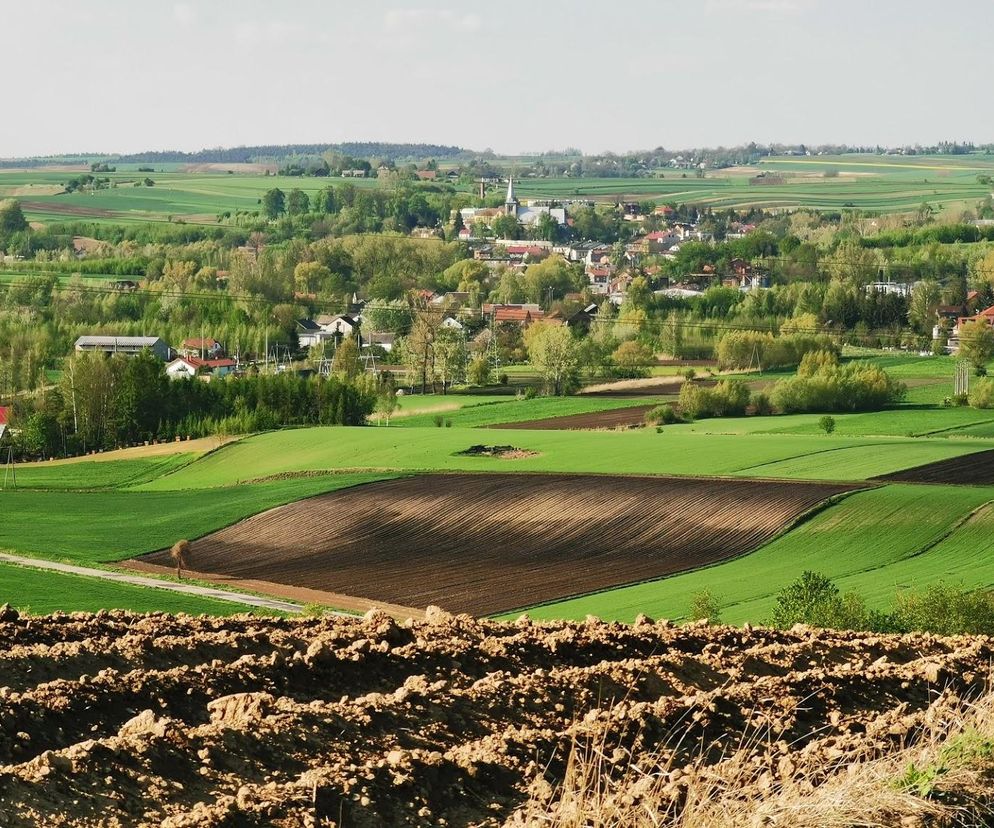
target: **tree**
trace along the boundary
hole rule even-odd
[[[835,419],[829,415],[824,415],[819,419],[818,424],[819,428],[828,436],[834,432],[836,425]]]
[[[11,199],[0,201],[0,238],[19,232],[27,230],[29,225],[24,215],[19,201]]]
[[[636,340],[631,340],[622,343],[612,354],[611,358],[618,376],[629,378],[644,377],[648,375],[649,366],[653,361],[653,355],[650,349]]]
[[[307,213],[309,209],[310,204],[308,195],[300,189],[291,190],[286,200],[286,209],[289,215],[297,215]]]
[[[378,415],[386,420],[386,425],[389,426],[391,417],[399,406],[397,399],[396,390],[392,381],[382,384],[377,395],[375,410]]]
[[[977,371],[983,370],[994,355],[994,329],[984,321],[967,321],[960,326],[959,338],[960,342],[959,355],[963,358],[969,360]]]
[[[455,383],[461,382],[465,380],[468,355],[465,338],[463,332],[445,327],[440,327],[437,332],[434,345],[435,355],[435,367],[441,381],[443,395],[447,392],[448,387]]]
[[[551,256],[542,262],[528,266],[524,276],[524,287],[529,301],[538,303],[547,302],[556,297],[562,298],[567,293],[577,289],[581,286],[575,269],[562,256]]]
[[[499,216],[494,219],[491,225],[491,230],[498,238],[509,239],[515,239],[519,237],[519,225],[516,217],[505,214]]]
[[[351,380],[358,376],[361,371],[359,347],[355,336],[347,336],[339,343],[335,352],[332,369],[333,373],[337,374]]]
[[[175,565],[177,578],[182,579],[183,575],[183,570],[188,567],[188,556],[190,548],[190,544],[188,540],[183,539],[176,542],[170,549],[170,555]]]
[[[575,389],[579,382],[579,349],[570,329],[565,326],[539,322],[530,326],[525,333],[525,342],[530,362],[538,371],[544,380],[547,390],[552,394],[558,396],[566,395]]]
[[[278,188],[269,189],[263,196],[262,201],[263,212],[266,217],[271,220],[275,219],[284,213],[286,209],[286,197],[282,190]]]
[[[935,319],[935,311],[941,301],[941,293],[938,283],[931,279],[926,279],[919,282],[914,288],[912,294],[908,312],[909,321],[921,333],[930,332]]]
[[[330,283],[332,275],[330,270],[324,265],[317,262],[300,262],[294,269],[294,286],[296,291],[302,294],[311,294]]]
[[[489,384],[491,380],[491,363],[485,354],[479,354],[470,361],[468,369],[468,382],[474,386],[484,386]]]
[[[423,301],[415,311],[410,333],[404,340],[403,356],[405,364],[415,380],[420,380],[422,394],[427,393],[427,386],[430,381],[434,391],[435,375],[435,349],[436,339],[441,328],[442,315],[440,310]]]

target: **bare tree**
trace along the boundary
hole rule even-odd
[[[181,539],[172,546],[170,552],[171,557],[176,567],[176,572],[177,578],[182,579],[183,575],[183,569],[188,567],[188,555],[190,548],[189,540]]]

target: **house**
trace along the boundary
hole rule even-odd
[[[165,369],[166,375],[171,379],[193,378],[199,376],[211,376],[222,377],[236,370],[237,362],[231,358],[204,359],[194,356],[181,356],[168,363]]]
[[[682,238],[680,234],[673,230],[662,230],[649,233],[645,236],[645,252],[652,254],[665,252],[680,242]]]
[[[571,327],[587,331],[596,318],[599,309],[597,303],[591,303],[569,316],[565,320],[566,327]]]
[[[198,357],[202,359],[218,359],[224,356],[225,353],[223,344],[213,338],[209,337],[205,338],[190,338],[183,340],[179,353],[184,356]]]
[[[537,304],[484,304],[483,309],[484,317],[489,317],[497,324],[509,323],[525,327],[536,321],[542,320],[546,316]]]
[[[0,438],[2,438],[9,424],[9,409],[6,407],[0,406]]]
[[[85,335],[79,337],[75,343],[75,351],[80,353],[97,352],[108,354],[114,354],[135,355],[147,349],[153,353],[156,357],[164,361],[168,361],[172,354],[172,350],[161,338],[142,336],[119,336]]]
[[[359,322],[354,316],[344,315],[322,315],[314,319],[300,319],[297,323],[297,336],[300,347],[310,347],[321,346],[330,341],[337,341],[347,336],[351,336],[359,330]]]
[[[350,169],[348,170],[341,170],[341,178],[366,178],[366,173],[364,169]]]
[[[392,333],[382,332],[372,332],[360,336],[361,348],[379,347],[385,352],[390,353],[394,346],[396,339],[396,335]]]
[[[322,329],[337,336],[347,336],[351,335],[357,331],[359,327],[359,323],[357,319],[349,315],[342,314],[333,316],[325,315],[318,316],[316,321]]]
[[[866,286],[865,290],[867,294],[874,293],[879,293],[904,297],[910,297],[914,287],[914,283],[886,282],[877,281]]]
[[[439,307],[451,309],[462,307],[469,302],[470,296],[469,292],[463,291],[451,291],[435,296],[431,300],[432,304]]]
[[[424,170],[418,170],[414,173],[420,181],[436,181],[438,174],[437,170],[430,170],[426,169]]]
[[[460,331],[464,330],[464,325],[453,316],[447,316],[441,323],[441,327],[453,330]]]

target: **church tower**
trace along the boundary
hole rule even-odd
[[[514,191],[513,176],[510,176],[506,198],[504,207],[506,215],[517,217],[518,211],[520,204],[516,196]]]

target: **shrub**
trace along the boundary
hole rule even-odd
[[[756,415],[761,416],[770,416],[773,412],[773,407],[769,397],[765,392],[757,392],[752,395],[751,404]]]
[[[970,591],[940,583],[931,585],[919,592],[905,591],[898,594],[893,615],[893,625],[902,632],[923,631],[946,635],[965,634],[990,635],[994,632],[994,593],[982,591]]]
[[[720,623],[721,606],[717,597],[709,589],[705,589],[698,592],[693,595],[689,614],[690,620],[705,620],[710,624],[714,625]]]
[[[664,424],[672,424],[678,422],[678,417],[672,406],[666,404],[655,407],[646,413],[645,417],[645,421],[647,425]]]
[[[525,389],[524,395],[524,399],[529,400],[536,398],[539,395],[537,390],[534,386],[530,386]]]
[[[649,367],[654,359],[652,351],[641,343],[633,340],[621,343],[611,356],[615,375],[624,378],[641,378],[649,375]]]
[[[432,419],[435,426],[441,428],[444,424],[444,417],[439,414],[435,414]]]
[[[691,419],[714,417],[743,416],[749,403],[749,389],[744,383],[724,380],[712,388],[705,388],[692,382],[687,382],[682,386],[679,398],[679,405],[684,415]]]
[[[854,594],[842,595],[837,587],[827,576],[806,570],[799,579],[782,590],[777,597],[771,620],[773,627],[788,628],[798,623],[820,627],[863,630],[874,629],[885,629],[888,625],[884,617],[867,609],[862,599]]]
[[[819,428],[825,432],[825,434],[831,434],[835,431],[836,423],[835,418],[829,415],[824,415],[819,419],[818,424]]]
[[[716,355],[720,369],[737,369],[758,368],[762,370],[790,367],[798,364],[805,355],[813,351],[825,351],[838,354],[838,347],[828,335],[798,332],[784,333],[776,338],[770,333],[762,333],[754,331],[732,331],[725,334],[716,345]]]
[[[815,352],[804,355],[795,377],[777,382],[770,396],[775,407],[787,413],[818,412],[849,412],[879,410],[900,401],[906,393],[906,386],[892,379],[878,366],[857,362],[840,365],[832,352]]]
[[[969,392],[968,399],[969,405],[975,408],[984,409],[994,408],[994,381],[987,379],[981,379],[974,383]]]

